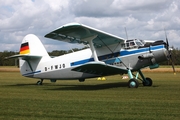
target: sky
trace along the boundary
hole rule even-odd
[[[29,34],[33,34],[37,35],[44,45],[47,51],[50,52],[54,50],[69,50],[75,48],[84,47],[81,45],[71,44],[50,39],[44,37],[44,35],[65,24],[73,22],[76,22],[87,25],[118,36],[126,39],[127,38],[125,30],[125,27],[128,35],[128,39],[138,38],[148,40],[165,40],[165,28],[170,45],[176,48],[180,48],[180,0],[117,0],[0,0],[0,51],[14,51],[18,52],[22,41],[25,35]]]

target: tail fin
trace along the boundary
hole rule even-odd
[[[29,34],[25,36],[21,44],[20,51],[21,52],[17,55],[11,56],[7,58],[19,58],[20,60],[20,69],[21,73],[23,76],[27,76],[30,77],[34,75],[34,72],[35,74],[37,70],[36,70],[41,60],[48,60],[50,58],[46,50],[38,37],[32,34]]]
[[[35,73],[37,73],[37,69],[40,62],[42,60],[50,58],[46,50],[38,37],[32,34],[29,34],[25,36],[22,42],[20,49],[19,58],[20,56],[20,70],[22,75],[25,76],[30,77],[34,76]]]
[[[24,76],[28,76],[30,77],[34,75],[34,72],[35,74],[37,70],[36,70],[41,60],[44,58],[47,60],[49,58],[50,58],[46,50],[38,37],[32,34],[29,34],[25,36],[23,40],[20,48],[20,52],[19,55],[21,56],[20,63],[20,70],[22,75]]]
[[[20,49],[20,55],[26,55],[41,56],[49,56],[46,50],[41,42],[38,37],[32,34],[29,34],[25,36],[22,42]]]

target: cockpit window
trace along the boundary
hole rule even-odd
[[[138,46],[142,46],[143,45],[140,40],[136,39],[135,40],[135,41],[137,45]]]
[[[139,42],[137,42],[135,43],[139,46],[143,45]]]
[[[137,47],[145,45],[138,39],[133,39],[131,40],[126,40],[125,44],[121,45],[126,49],[137,48]]]
[[[130,46],[135,46],[135,43],[134,42],[130,42]]]

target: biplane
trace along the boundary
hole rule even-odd
[[[20,51],[18,55],[11,56],[8,58],[19,58],[20,62],[20,71],[23,76],[27,77],[40,79],[37,83],[38,85],[42,85],[44,79],[48,79],[52,82],[56,82],[56,80],[78,80],[81,82],[85,81],[85,79],[90,78],[106,76],[121,74],[119,75],[127,74],[129,78],[128,87],[133,88],[138,88],[140,80],[144,86],[152,86],[152,82],[151,78],[145,77],[142,72],[141,69],[148,67],[151,69],[159,68],[159,63],[171,59],[171,56],[167,36],[165,41],[161,40],[155,41],[149,41],[137,39],[125,39],[97,29],[82,24],[76,23],[70,23],[60,27],[45,35],[45,37],[51,39],[70,43],[71,44],[82,44],[90,46],[83,50],[55,57],[50,57],[45,48],[41,42],[38,37],[33,34],[29,34],[25,36],[22,42],[20,47]]]

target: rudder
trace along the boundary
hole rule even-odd
[[[33,34],[29,34],[25,36],[21,44],[20,51],[20,55],[32,55],[37,56],[35,55],[40,56],[49,56],[46,50],[38,37]]]

